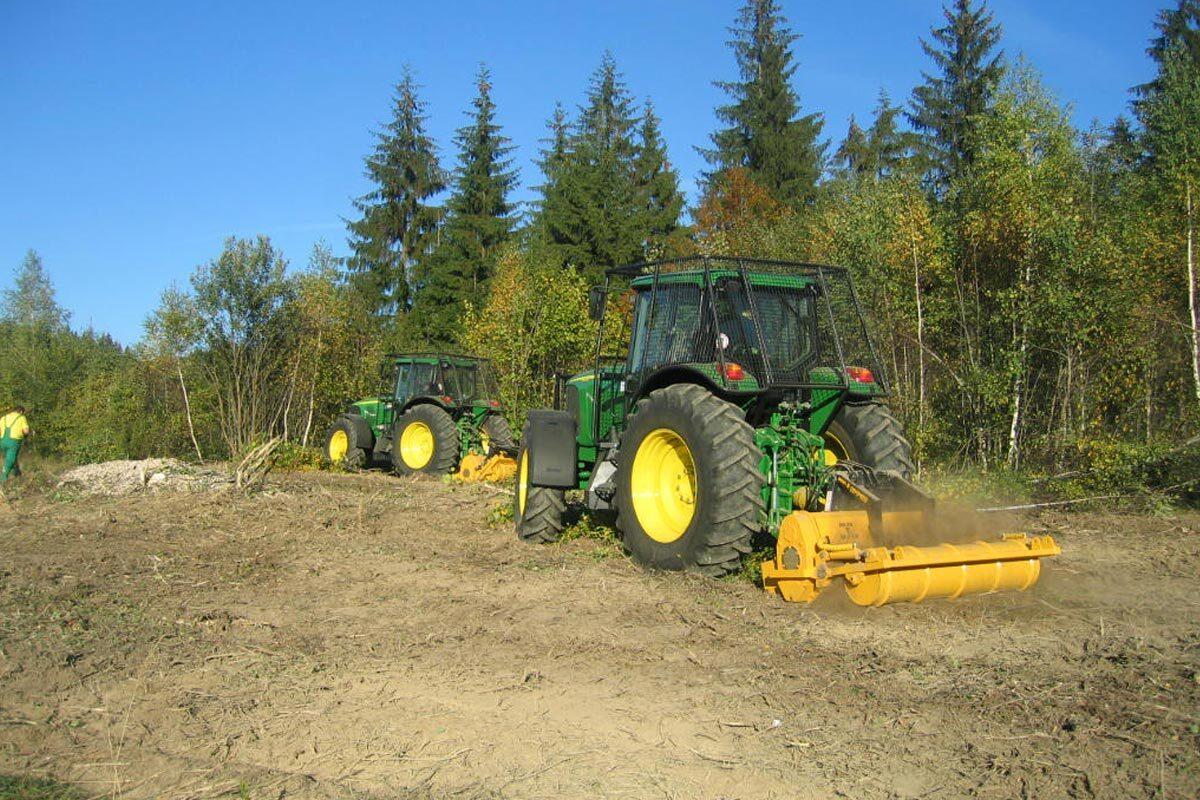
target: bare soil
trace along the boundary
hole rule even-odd
[[[860,610],[832,591],[811,607],[782,604],[747,582],[645,573],[609,542],[584,536],[553,547],[522,546],[507,525],[489,526],[489,513],[507,499],[491,488],[385,476],[323,474],[280,478],[262,495],[164,492],[68,499],[31,491],[0,513],[0,773],[53,777],[110,798],[563,798],[917,798],[1198,797],[1200,787],[1200,516],[1053,515],[1024,518],[1025,530],[1054,532],[1065,550],[1031,593]]]

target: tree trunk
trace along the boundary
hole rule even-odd
[[[189,395],[180,363],[176,362],[178,377],[185,406],[185,415],[188,426],[190,438],[197,455],[198,461],[203,462],[203,456],[195,434]]]
[[[314,417],[315,404],[316,376],[314,374],[309,393],[309,399],[305,425],[301,441],[302,447],[307,447]]]
[[[915,238],[910,239],[914,272],[914,281],[917,321],[918,364],[917,368],[918,378],[918,415],[918,430],[922,430],[924,423],[925,395],[924,328],[923,309],[920,279],[919,262]]]
[[[1146,391],[1145,410],[1145,442],[1147,445],[1151,444],[1153,435],[1152,427],[1153,421],[1153,391],[1150,372],[1148,366],[1145,370]]]
[[[1023,408],[1028,348],[1028,314],[1027,307],[1032,275],[1031,256],[1027,256],[1018,302],[1018,319],[1014,321],[1014,332],[1018,347],[1018,358],[1014,378],[1012,413],[1008,441],[1007,466],[1015,471],[1020,465],[1020,451],[1019,447]]]
[[[1200,402],[1200,319],[1197,298],[1196,272],[1194,260],[1194,215],[1193,188],[1190,179],[1186,184],[1186,249],[1188,284],[1188,296],[1191,328],[1190,342],[1192,354],[1192,369],[1196,399]]]
[[[323,330],[317,329],[316,344],[313,354],[313,365],[311,377],[306,420],[302,437],[302,446],[307,448],[314,418],[316,385],[320,366],[324,358],[323,345]]]

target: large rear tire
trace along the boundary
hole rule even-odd
[[[337,418],[329,431],[326,440],[325,454],[332,464],[340,464],[350,469],[357,469],[361,468],[369,463],[370,453],[358,440],[357,427],[352,419],[344,415]]]
[[[877,401],[843,405],[825,433],[826,447],[840,460],[856,462],[880,471],[891,471],[908,480],[914,471],[911,444],[905,436],[901,425],[884,403]]]
[[[737,407],[721,400],[700,386],[681,384],[657,390],[639,402],[622,439],[616,481],[617,527],[621,530],[625,546],[636,561],[651,568],[692,571],[715,577],[738,570],[742,556],[750,552],[752,536],[761,526],[763,477],[758,467],[762,455],[754,443],[754,431]]]
[[[394,470],[400,474],[413,474],[419,472],[434,474],[444,474],[456,469],[460,457],[457,430],[452,418],[446,411],[434,405],[422,404],[409,409],[397,420],[393,435],[391,458]]]
[[[514,495],[514,517],[517,535],[523,541],[533,543],[548,543],[559,540],[563,529],[563,517],[566,510],[565,493],[561,488],[529,486],[529,460],[526,447],[522,447],[518,457],[516,488]]]

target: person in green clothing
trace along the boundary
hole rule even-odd
[[[13,408],[0,418],[0,452],[3,458],[3,470],[0,476],[0,483],[6,482],[11,475],[21,475],[18,458],[21,447],[26,437],[31,431],[23,407],[18,405]]]

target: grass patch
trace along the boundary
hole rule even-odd
[[[588,555],[598,560],[623,556],[624,552],[619,535],[614,527],[606,521],[597,512],[588,512],[580,507],[573,506],[568,508],[568,513],[560,542],[565,543],[580,540],[587,540],[595,545]]]
[[[75,787],[52,780],[0,774],[0,800],[81,800],[89,795]]]
[[[487,526],[493,528],[513,524],[514,504],[510,499],[500,499],[492,502],[485,519]]]

